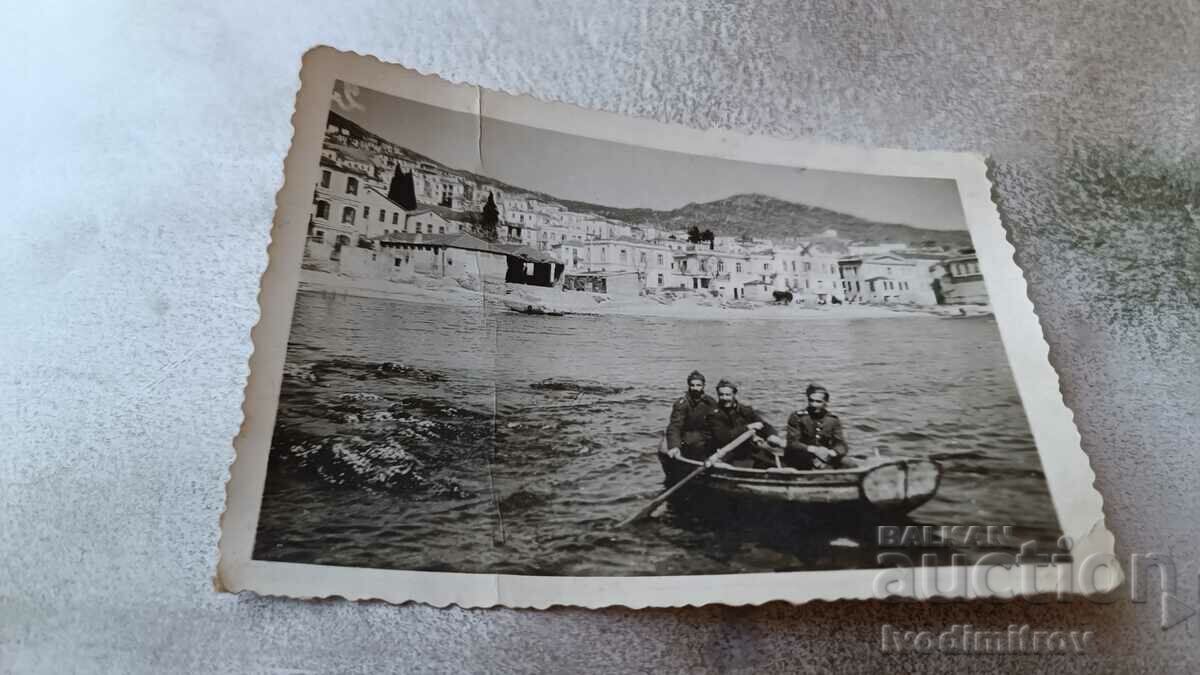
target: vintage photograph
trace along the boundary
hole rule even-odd
[[[958,180],[814,168],[798,155],[792,165],[715,156],[697,148],[662,149],[523,123],[454,105],[390,93],[339,74],[317,95],[309,144],[303,202],[291,210],[289,271],[295,281],[270,424],[246,547],[252,563],[539,577],[677,577],[881,568],[881,527],[926,533],[913,553],[968,562],[1027,542],[1058,552],[1064,528],[1012,365],[989,289],[992,270],[969,225]],[[945,526],[1003,527],[1004,540],[954,540]]]

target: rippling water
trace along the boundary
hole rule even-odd
[[[636,511],[662,489],[662,473],[654,454],[673,400],[682,394],[685,374],[698,367],[712,383],[725,376],[740,382],[740,397],[781,428],[811,380],[833,391],[832,410],[842,416],[852,453],[911,455],[974,450],[969,456],[948,460],[939,495],[910,516],[912,523],[936,525],[1013,525],[1023,537],[1052,543],[1060,533],[1033,443],[993,320],[893,319],[717,322],[625,317],[544,317],[303,292],[298,294],[255,549],[257,559],[382,568],[562,575],[664,575],[876,566],[872,530],[843,523],[720,525],[670,505],[645,524],[613,531],[611,525]]]

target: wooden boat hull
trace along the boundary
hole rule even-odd
[[[715,498],[726,502],[804,510],[856,512],[862,515],[878,514],[899,515],[908,513],[932,499],[940,485],[941,467],[936,462],[925,459],[896,458],[874,460],[857,467],[835,470],[752,469],[712,467],[680,491],[684,499],[692,502]],[[658,456],[669,485],[676,483],[699,466],[700,462],[670,456],[660,449]]]

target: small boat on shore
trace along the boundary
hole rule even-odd
[[[841,513],[860,516],[898,516],[908,513],[932,499],[940,484],[941,466],[933,460],[912,458],[881,458],[862,461],[858,466],[832,470],[759,469],[713,466],[678,492],[679,500],[727,510],[730,505],[737,511],[755,511],[762,507]],[[657,454],[669,485],[674,485],[700,466],[703,462],[669,456],[661,445]]]
[[[522,314],[548,316],[564,316],[564,312],[549,309],[543,306],[537,306],[530,304],[526,304],[522,306],[518,303],[506,302],[506,307],[511,311]]]

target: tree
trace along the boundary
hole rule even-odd
[[[416,209],[416,204],[415,191],[413,177],[411,173],[401,171],[397,166],[389,187],[388,195],[388,199],[405,209],[411,211]]]
[[[498,238],[498,232],[499,216],[498,209],[495,203],[493,193],[489,192],[489,196],[482,210],[482,216],[480,222],[481,235],[486,239],[490,241],[496,241]]]
[[[694,244],[702,242],[702,236],[700,231],[697,226],[692,226],[688,231],[688,242]]]
[[[708,242],[710,250],[713,250],[715,246],[715,235],[711,229],[705,229],[701,234],[701,242]]]

